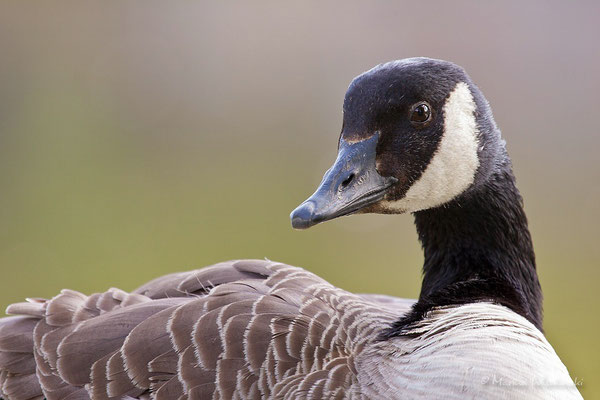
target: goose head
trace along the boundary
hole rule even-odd
[[[462,68],[450,62],[425,58],[410,58],[379,65],[355,78],[351,83],[345,96],[343,108],[343,125],[339,140],[337,160],[327,172],[315,193],[291,213],[292,226],[297,229],[305,229],[321,222],[356,213],[397,213],[414,212],[441,206],[477,187],[493,172],[495,162],[504,146],[487,102],[480,91]]]

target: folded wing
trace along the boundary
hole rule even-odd
[[[367,342],[375,340],[379,331],[396,319],[399,312],[410,307],[411,303],[348,293],[335,287],[313,274],[302,269],[268,261],[244,260],[222,263],[192,271],[167,275],[154,280],[129,293],[114,289],[88,296],[67,289],[50,300],[35,299],[9,306],[7,312],[18,316],[0,319],[0,394],[6,399],[108,399],[133,398],[177,399],[234,398],[339,398],[351,392],[356,380],[355,358]]]

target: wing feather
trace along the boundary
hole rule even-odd
[[[151,373],[149,366],[152,361],[163,354],[170,352],[173,348],[167,328],[169,320],[177,307],[170,307],[159,312],[143,321],[130,332],[122,347],[121,351],[127,371],[129,376],[136,386],[143,388],[149,388]]]
[[[401,301],[350,294],[334,287],[315,275],[301,269],[265,260],[235,260],[196,270],[167,275],[154,280],[129,293],[115,288],[88,296],[66,289],[50,300],[34,299],[11,306],[10,311],[27,316],[0,320],[0,393],[9,399],[41,396],[42,391],[48,400],[89,398],[110,400],[139,398],[172,399],[220,398],[224,399],[287,398],[318,398],[339,396],[356,382],[355,352],[362,350],[366,342],[375,337],[374,332],[393,319],[394,311],[406,305]],[[26,383],[30,389],[17,396],[15,388]]]
[[[106,377],[108,381],[107,390],[108,395],[112,397],[122,397],[127,396],[136,397],[147,391],[148,387],[141,388],[136,386],[129,376],[125,368],[125,366],[121,351],[117,350],[110,356],[106,366]]]
[[[163,299],[139,304],[105,313],[77,325],[77,329],[62,338],[57,349],[58,358],[57,363],[57,369],[62,379],[73,385],[84,385],[88,382],[92,364],[99,358],[120,348],[130,331],[147,318],[164,309],[180,303],[181,299]]]

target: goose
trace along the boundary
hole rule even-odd
[[[307,270],[268,260],[237,260],[159,277],[129,293],[115,288],[89,295],[67,289],[50,299],[33,298],[7,307],[8,316],[0,320],[0,396],[4,399],[421,399],[575,399],[581,397],[562,362],[542,332],[542,297],[530,234],[505,145],[486,99],[462,68],[450,62],[426,58],[408,58],[379,65],[353,79],[343,102],[343,123],[338,146],[338,156],[313,195],[291,213],[292,226],[299,230],[342,216],[359,213],[413,214],[424,253],[423,284],[417,301],[381,295],[357,295],[334,286]]]

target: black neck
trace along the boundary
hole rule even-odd
[[[535,257],[521,197],[516,187],[508,157],[499,168],[484,182],[450,203],[440,207],[415,213],[415,221],[425,257],[423,285],[419,299],[411,312],[398,321],[388,334],[398,333],[412,323],[420,319],[433,307],[446,305],[465,304],[480,301],[490,301],[504,305],[526,318],[541,330],[542,326],[542,296],[535,265]]]

